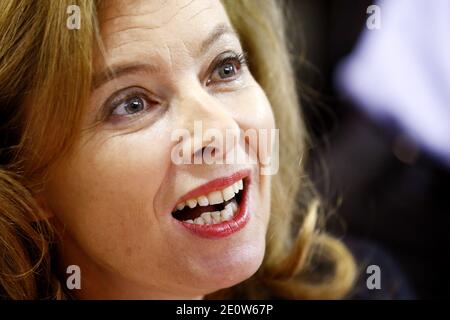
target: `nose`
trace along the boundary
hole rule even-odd
[[[177,98],[176,124],[178,129],[182,129],[184,133],[181,141],[178,139],[178,148],[182,150],[184,162],[197,164],[204,163],[208,164],[217,163],[228,163],[235,151],[240,139],[240,130],[239,126],[226,106],[217,98],[210,94],[200,86],[195,88],[191,84],[188,91],[184,93]]]

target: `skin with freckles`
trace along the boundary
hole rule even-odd
[[[170,134],[179,127],[194,132],[194,121],[202,121],[203,131],[212,128],[222,131],[225,137],[225,130],[274,129],[273,112],[264,92],[252,76],[244,60],[242,47],[219,0],[175,1],[107,1],[99,11],[99,20],[105,48],[105,57],[98,50],[94,62],[94,83],[80,141],[69,155],[53,168],[45,187],[44,198],[49,211],[62,235],[60,248],[61,268],[73,264],[80,265],[82,289],[73,293],[80,298],[165,299],[179,298],[183,299],[200,298],[207,294],[243,282],[258,270],[264,256],[266,231],[270,213],[270,176],[261,176],[259,164],[174,164],[170,155],[176,144]],[[250,220],[244,228],[224,238],[206,240],[183,229],[171,213],[178,199],[189,191],[214,179],[227,176],[244,169],[251,169],[251,183],[248,187]],[[226,153],[232,149],[245,154],[257,146],[244,142],[217,148],[217,152]],[[105,72],[107,65],[115,71],[113,79],[107,78]],[[200,147],[191,151],[195,154],[209,142],[200,140]]]

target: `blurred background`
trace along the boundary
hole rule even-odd
[[[381,120],[366,112],[365,106],[353,99],[341,88],[337,74],[340,65],[356,48],[367,29],[366,22],[369,15],[366,10],[374,2],[362,0],[300,0],[289,3],[298,19],[290,20],[290,31],[297,46],[296,51],[305,57],[308,64],[303,63],[298,69],[299,88],[305,121],[312,135],[312,146],[309,152],[309,165],[307,169],[326,201],[336,212],[328,221],[328,228],[339,236],[370,243],[386,252],[397,264],[416,298],[441,298],[450,296],[447,289],[450,284],[450,261],[447,257],[450,245],[450,166],[409,136],[402,127],[387,118]],[[434,1],[423,1],[432,7]],[[450,119],[443,119],[450,125]],[[450,29],[447,36],[450,41]],[[408,81],[400,77],[400,81]],[[444,88],[450,92],[450,87]]]

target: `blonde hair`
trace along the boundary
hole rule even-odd
[[[45,218],[36,197],[52,165],[70,151],[80,132],[80,120],[90,92],[93,50],[98,32],[95,3],[87,0],[64,0],[56,1],[12,0],[0,2],[0,132],[0,248],[3,254],[0,263],[0,297],[11,299],[64,298],[64,291],[54,267],[56,258],[51,250],[55,242],[51,225]],[[286,39],[283,13],[278,1],[270,0],[259,1],[223,0],[224,5],[248,55],[252,73],[266,93],[273,108],[277,128],[280,128],[280,171],[272,179],[271,217],[267,235],[266,255],[259,271],[249,279],[237,285],[205,296],[210,299],[225,298],[279,298],[302,299],[341,298],[348,293],[355,279],[356,269],[352,256],[343,244],[316,227],[319,216],[319,201],[302,170],[307,137],[301,120],[294,75]],[[79,4],[82,15],[82,28],[74,33],[65,28],[67,5]]]

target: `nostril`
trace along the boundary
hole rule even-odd
[[[194,154],[193,156],[194,160],[194,163],[198,163],[199,160],[203,160],[203,157],[206,147],[202,147],[202,148],[197,150]]]
[[[214,158],[216,154],[216,148],[212,146],[207,146],[203,147],[195,153],[194,157],[197,159],[199,158],[203,160],[207,159]]]
[[[214,147],[207,146],[203,148],[202,151],[203,156],[208,155],[213,157],[215,156],[216,148]]]

